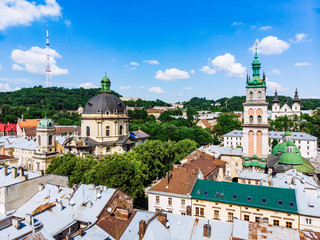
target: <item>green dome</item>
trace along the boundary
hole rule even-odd
[[[299,154],[292,152],[286,152],[281,155],[279,159],[279,163],[291,165],[299,165],[303,164],[303,162],[301,156]]]
[[[252,158],[255,159],[257,159],[257,155],[255,153]]]
[[[260,163],[260,167],[262,168],[266,168],[266,163]]]
[[[101,82],[101,92],[105,92],[109,93],[111,92],[110,90],[111,82],[109,78],[105,75],[102,79]]]
[[[105,82],[103,83],[111,82],[109,78],[106,76],[104,76],[101,81],[101,83]]]
[[[250,162],[250,166],[256,166],[256,167],[260,166],[260,165],[259,161],[255,160],[253,160]]]
[[[250,159],[247,157],[246,156],[245,161],[248,161]]]
[[[264,162],[267,160],[263,158],[262,157],[261,161]]]
[[[290,146],[294,146],[294,153],[299,153],[297,154],[301,155],[301,153],[299,149],[294,143],[293,141],[288,141],[290,142],[283,142],[278,144],[273,148],[272,153],[273,154],[278,154],[279,152],[284,153],[288,152],[287,151],[287,147],[288,145]]]
[[[54,128],[55,126],[55,125],[54,121],[45,117],[45,118],[40,121],[39,122],[37,126],[37,128]]]
[[[283,137],[288,136],[292,136],[292,133],[290,131],[286,131],[283,135]]]
[[[246,167],[250,166],[250,163],[248,162],[243,162],[243,166]]]

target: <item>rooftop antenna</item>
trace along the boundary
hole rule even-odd
[[[49,45],[49,33],[48,26],[47,24],[47,28],[46,33],[47,33],[46,44],[46,53],[47,51],[46,59],[45,78],[44,88],[45,87],[49,87],[50,85],[50,81],[52,80],[51,77],[51,67],[50,62]]]

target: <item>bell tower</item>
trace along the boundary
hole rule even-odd
[[[244,113],[243,134],[243,152],[244,156],[251,157],[255,155],[259,157],[268,157],[268,113],[267,115],[268,108],[268,104],[266,101],[266,77],[264,73],[261,79],[260,72],[261,64],[258,58],[257,51],[257,47],[256,45],[254,59],[252,63],[252,67],[253,73],[251,78],[247,75],[246,90],[246,102],[243,104],[244,108]]]

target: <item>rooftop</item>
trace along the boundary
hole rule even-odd
[[[4,175],[4,168],[0,166],[0,187],[7,186],[23,181],[20,178],[20,173],[17,168],[17,177],[15,178],[12,177],[12,167],[8,167],[7,170],[7,176]],[[27,178],[30,179],[35,178],[39,176],[39,174],[37,173],[30,172],[24,171],[24,174],[29,177]]]

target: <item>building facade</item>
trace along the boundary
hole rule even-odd
[[[299,117],[300,117],[301,113],[301,107],[300,100],[298,96],[298,92],[296,88],[295,94],[293,100],[292,107],[289,106],[289,102],[288,101],[282,106],[280,106],[280,102],[278,98],[277,91],[275,91],[274,100],[273,98],[272,106],[272,110],[271,119],[274,120],[278,117],[283,116],[293,117],[295,115]]]

